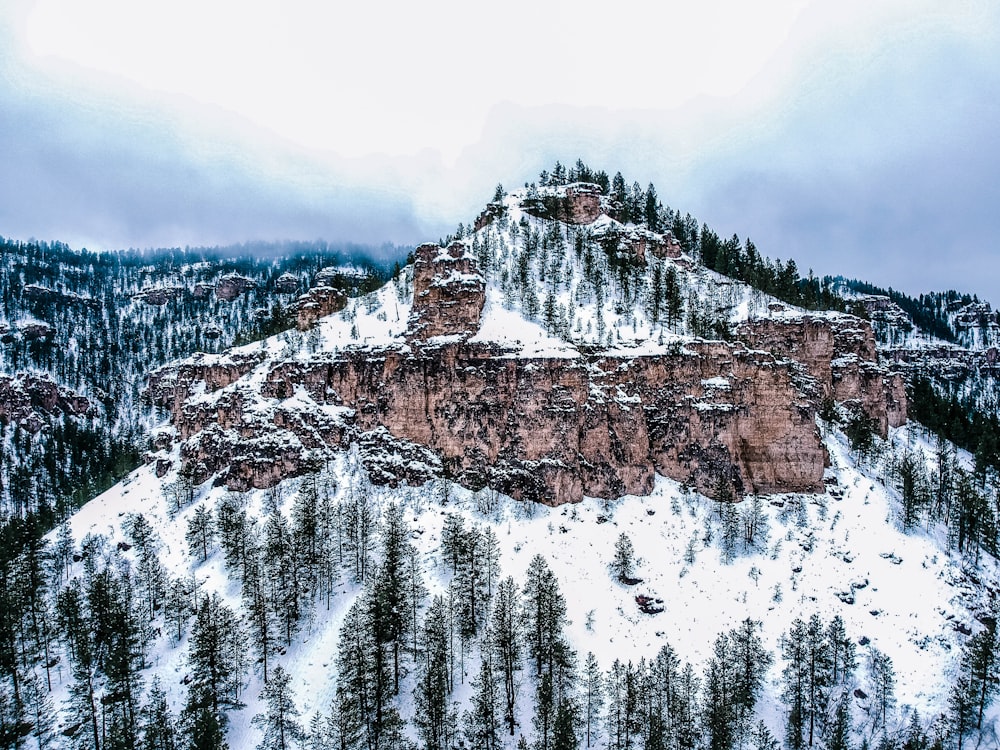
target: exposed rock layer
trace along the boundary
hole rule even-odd
[[[884,437],[889,427],[897,427],[906,422],[906,397],[903,377],[878,364],[874,332],[869,322],[851,315],[817,315],[804,314],[790,317],[753,319],[737,328],[737,335],[750,346],[801,362],[818,383],[822,396],[858,409],[874,421],[880,434]]]
[[[408,323],[409,335],[413,338],[424,340],[432,337],[473,333],[478,330],[485,299],[486,284],[466,246],[460,242],[455,242],[444,249],[430,243],[419,246],[414,253],[413,278],[413,303]]]
[[[65,387],[59,385],[46,376],[26,373],[20,373],[14,376],[0,375],[0,421],[4,424],[17,424],[32,433],[37,433],[46,425],[47,417],[56,415],[83,416],[89,412],[91,405],[87,398]]]
[[[695,342],[660,355],[615,356],[605,353],[567,357],[525,357],[494,344],[470,342],[468,336],[478,330],[485,299],[485,283],[464,243],[454,243],[445,249],[429,244],[416,249],[413,273],[414,300],[405,344],[379,349],[353,348],[285,362],[264,362],[261,355],[200,356],[154,374],[149,387],[152,400],[171,410],[186,468],[196,482],[215,476],[232,489],[262,488],[315,469],[334,452],[355,444],[375,481],[417,483],[442,474],[473,488],[490,486],[514,497],[555,504],[580,500],[584,495],[610,498],[651,491],[655,471],[717,496],[820,490],[826,457],[815,422],[816,409],[824,396],[848,402],[875,419],[882,431],[906,418],[902,381],[877,365],[871,326],[852,316],[802,316],[753,321],[739,330],[747,343]]]
[[[667,356],[560,359],[511,357],[491,345],[455,344],[404,351],[359,351],[276,365],[268,371],[259,393],[235,382],[211,399],[187,401],[160,387],[161,402],[174,408],[174,423],[185,443],[185,456],[198,482],[221,470],[230,488],[267,487],[288,476],[309,471],[325,452],[381,430],[406,445],[427,450],[420,463],[439,463],[444,474],[473,487],[489,485],[515,496],[554,504],[579,500],[585,495],[608,497],[651,491],[654,470],[714,494],[721,487],[732,493],[819,490],[826,458],[815,425],[815,400],[796,383],[793,366],[762,353],[720,343],[704,343]],[[172,380],[191,393],[191,384],[202,375],[221,383],[232,370],[192,365]],[[271,406],[260,409],[262,395]],[[394,475],[382,466],[383,479]]]

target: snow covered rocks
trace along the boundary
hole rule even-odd
[[[437,336],[468,335],[478,331],[485,301],[486,283],[466,245],[460,242],[453,242],[446,249],[430,242],[419,246],[414,253],[413,280],[413,302],[409,324],[409,334],[412,338],[424,340]]]

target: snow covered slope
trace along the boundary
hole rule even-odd
[[[897,494],[880,483],[878,467],[860,468],[840,432],[830,431],[825,441],[832,457],[825,494],[764,497],[765,527],[754,549],[738,548],[730,560],[722,549],[718,504],[663,478],[650,495],[609,502],[594,500],[554,509],[466,490],[443,480],[424,487],[391,489],[371,486],[348,453],[323,476],[338,503],[362,491],[378,514],[393,503],[401,503],[431,596],[446,593],[452,574],[439,549],[447,513],[459,514],[467,524],[490,525],[499,540],[501,574],[522,583],[533,555],[544,554],[567,600],[567,639],[579,656],[592,652],[606,672],[614,661],[649,659],[667,642],[700,673],[711,656],[715,637],[748,617],[762,623],[762,644],[776,655],[792,620],[818,614],[825,622],[839,614],[851,640],[859,645],[859,669],[849,688],[872,694],[865,655],[873,647],[890,656],[895,667],[897,705],[888,724],[893,731],[905,726],[914,710],[927,719],[943,714],[963,632],[983,629],[976,618],[989,610],[988,591],[997,589],[996,562],[989,558],[973,575],[962,558],[949,553],[940,528],[901,533]],[[236,611],[241,608],[240,589],[215,546],[204,564],[188,555],[184,532],[198,508],[214,509],[227,493],[221,488],[200,488],[192,503],[175,515],[169,512],[171,475],[158,480],[149,466],[84,507],[70,522],[74,539],[102,534],[111,548],[127,537],[122,526],[130,514],[143,513],[159,539],[161,559],[173,577],[195,581],[199,596],[216,592]],[[298,708],[307,720],[316,712],[328,714],[335,695],[338,636],[344,615],[363,587],[343,571],[330,602],[312,601],[292,645],[271,659],[289,671]],[[188,634],[176,642],[159,616],[151,623],[160,634],[152,643],[143,675],[147,684],[158,676],[176,713],[183,709],[186,692]],[[241,676],[242,709],[230,712],[229,746],[252,747],[261,737],[249,719],[264,710],[259,698],[263,685],[259,665]],[[781,659],[767,671],[758,712],[778,737],[782,735]],[[616,580],[609,569],[620,534],[631,538],[637,561],[633,575],[643,581],[629,587]],[[522,679],[518,733],[531,737],[531,683],[526,670]],[[453,698],[463,705],[470,699],[476,649],[471,646]],[[854,697],[855,737],[873,736],[869,699]],[[410,696],[418,669],[409,663],[399,701],[402,717],[409,722],[414,710]],[[252,491],[242,500],[261,529],[269,491]],[[891,440],[932,452],[918,428],[895,430]],[[288,516],[303,483],[293,480],[281,486],[279,505]],[[662,600],[662,613],[644,615],[635,601],[639,594]],[[57,707],[68,701],[69,674],[60,674],[54,696]],[[83,576],[83,562],[74,565],[71,575]],[[135,564],[134,549],[119,555]]]

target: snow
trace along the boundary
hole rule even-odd
[[[782,635],[796,618],[841,616],[854,643],[863,638],[892,658],[897,676],[898,706],[892,723],[903,725],[912,709],[929,718],[943,712],[962,639],[955,625],[976,629],[981,593],[969,582],[962,560],[950,553],[943,528],[899,531],[897,493],[885,487],[883,466],[858,463],[841,432],[824,430],[830,461],[827,493],[765,497],[769,534],[766,543],[727,562],[720,553],[716,503],[658,475],[650,495],[610,501],[589,498],[578,504],[549,508],[500,496],[491,511],[483,511],[483,496],[441,479],[416,488],[369,487],[353,453],[340,453],[327,469],[339,498],[363,486],[377,510],[390,502],[404,502],[431,596],[444,592],[451,576],[436,553],[446,513],[457,512],[469,523],[492,524],[500,542],[502,576],[512,575],[520,586],[533,555],[541,552],[555,573],[568,605],[567,635],[580,660],[593,651],[605,672],[614,660],[651,659],[666,641],[699,672],[710,655],[715,637],[748,617],[761,622],[764,645],[777,656]],[[688,352],[684,345],[696,340],[683,320],[670,327],[652,320],[641,304],[629,309],[614,305],[620,283],[608,272],[604,301],[582,286],[583,264],[567,239],[559,269],[530,267],[543,303],[548,290],[567,325],[558,336],[504,287],[525,251],[525,231],[547,232],[550,224],[521,212],[518,192],[504,200],[509,214],[464,241],[469,256],[478,243],[489,245],[490,267],[459,281],[487,282],[482,324],[468,341],[497,345],[505,357],[572,359],[593,348],[612,358]],[[276,408],[321,412],[334,420],[349,416],[349,409],[317,404],[301,386],[285,401],[262,399],[259,386],[276,362],[318,362],[346,351],[410,351],[405,335],[411,310],[412,267],[382,288],[355,300],[308,332],[290,331],[219,356],[194,355],[187,364],[237,364],[241,355],[259,356],[262,363],[240,381],[211,393],[197,393],[195,403],[211,404],[238,392],[246,397],[246,411],[264,417]],[[129,513],[144,513],[160,538],[162,561],[173,576],[195,576],[202,592],[218,591],[232,608],[240,606],[240,593],[217,552],[200,565],[186,555],[186,521],[199,505],[213,508],[226,490],[205,484],[197,490],[195,502],[171,516],[165,489],[177,479],[176,468],[159,480],[149,464],[83,507],[71,520],[74,539],[100,533],[116,544]],[[318,601],[293,644],[276,660],[288,670],[304,725],[316,711],[327,712],[333,697],[338,634],[346,612],[361,588],[344,574],[330,605]],[[798,321],[806,313],[701,267],[664,260],[661,268],[675,270],[687,300],[698,299],[732,323],[756,317]],[[152,646],[145,684],[159,675],[175,713],[184,705],[187,637],[175,644],[164,634]],[[251,671],[241,689],[246,708],[230,713],[229,746],[254,747],[260,736],[250,719],[260,711],[261,676]],[[620,584],[609,572],[614,546],[621,532],[631,537],[638,559],[636,587]],[[780,657],[769,670],[759,712],[777,736],[781,736]],[[890,443],[912,447],[933,464],[934,447],[918,428],[911,425],[891,432]],[[530,737],[530,680],[525,674],[521,691],[521,732]],[[664,612],[652,615],[640,613],[634,598],[641,594],[663,599]],[[629,407],[639,401],[591,383],[591,394]],[[413,669],[401,689],[400,706],[404,720],[412,716]],[[298,490],[299,480],[286,480],[278,488],[286,514]],[[464,704],[477,666],[471,657],[455,699]],[[262,519],[265,496],[272,490],[246,493],[250,513]],[[732,387],[726,377],[702,380],[711,398]],[[995,560],[987,559],[980,573],[989,586],[1000,580]],[[860,648],[856,684],[868,691],[864,648]],[[55,705],[65,702],[70,675],[60,673]],[[732,404],[697,401],[700,411],[729,410]],[[855,720],[865,722],[864,703],[855,701]],[[603,215],[582,233],[614,222]],[[814,317],[839,317],[838,313],[807,313]],[[180,464],[176,446],[168,457]],[[281,431],[273,440],[292,439]],[[650,283],[651,263],[642,283]]]
[[[706,542],[707,528],[719,539],[716,503],[659,476],[650,495],[611,502],[594,499],[555,508],[519,503],[501,495],[490,513],[476,510],[482,496],[441,479],[419,488],[367,488],[377,509],[392,501],[404,502],[431,595],[444,592],[451,574],[436,553],[446,512],[459,512],[469,523],[492,524],[501,544],[501,576],[512,575],[520,586],[532,557],[541,552],[555,573],[568,605],[567,635],[579,658],[593,651],[605,672],[613,662],[651,658],[667,641],[700,671],[711,654],[714,638],[747,618],[762,621],[764,646],[776,653],[792,620],[818,614],[826,622],[839,613],[855,643],[863,637],[892,658],[896,670],[898,706],[893,722],[902,725],[913,708],[926,718],[942,712],[962,637],[954,628],[959,623],[976,630],[977,595],[963,572],[962,561],[948,553],[942,529],[901,534],[896,525],[896,494],[878,483],[878,467],[859,468],[840,432],[829,431],[824,440],[831,456],[828,494],[765,497],[769,538],[761,550],[745,552],[726,564],[716,541]],[[71,520],[74,539],[103,533],[112,545],[125,537],[121,527],[130,513],[143,513],[160,536],[162,560],[172,576],[195,576],[203,593],[218,591],[232,608],[239,607],[239,586],[228,578],[218,551],[200,566],[187,558],[184,536],[188,518],[200,504],[213,508],[225,490],[202,486],[193,503],[171,518],[163,490],[176,476],[157,479],[149,465],[83,507]],[[305,724],[315,711],[328,712],[335,685],[334,659],[340,625],[360,586],[343,578],[329,609],[318,601],[291,648],[271,662],[280,663],[293,675],[293,690]],[[165,635],[154,643],[145,682],[158,674],[176,712],[183,705],[186,638],[175,644]],[[230,713],[229,746],[253,747],[260,738],[249,720],[261,710],[259,674],[250,673],[241,688],[246,708]],[[636,549],[638,586],[621,585],[609,572],[615,542],[621,532],[628,535]],[[768,672],[761,710],[772,731],[780,731],[780,657]],[[341,497],[366,481],[348,453],[336,460],[332,476]],[[910,427],[894,431],[891,439],[932,456],[933,448],[918,429]],[[639,593],[664,599],[662,614],[640,613],[634,599]],[[404,718],[411,717],[412,670],[399,699]],[[531,684],[523,678],[521,730],[530,735],[527,699]],[[470,656],[458,698],[465,701],[477,666]],[[288,513],[299,483],[287,480],[281,487],[284,511]],[[265,490],[246,494],[251,512],[261,517]],[[867,691],[865,649],[860,647],[856,683]],[[70,676],[60,673],[56,705],[64,701]],[[995,561],[990,560],[980,573],[993,583],[998,579]],[[855,719],[864,720],[863,702],[855,700]],[[853,592],[854,604],[844,603],[838,595]],[[693,561],[684,560],[690,545]],[[309,398],[297,390],[294,399]]]

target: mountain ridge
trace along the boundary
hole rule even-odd
[[[606,186],[545,185],[496,196],[469,234],[420,247],[386,285],[356,298],[317,294],[299,327],[215,354],[197,353],[152,373],[146,397],[170,416],[155,432],[144,464],[3,568],[15,585],[0,590],[0,644],[0,730],[5,743],[30,734],[56,747],[224,747],[277,748],[274,732],[287,730],[288,746],[347,749],[573,747],[767,748],[778,746],[920,748],[997,743],[997,709],[973,654],[992,655],[998,596],[996,476],[986,465],[906,419],[911,403],[876,325],[843,311],[811,312],[708,268],[688,233],[633,220],[667,213],[605,175]],[[781,263],[771,279],[787,297],[820,300],[830,289],[809,279],[804,293]],[[756,253],[738,241],[715,246],[715,264],[739,264]],[[821,677],[809,682],[802,647],[822,657]],[[767,484],[766,471],[799,473],[780,487]],[[812,698],[794,692],[798,679],[809,683]]]

